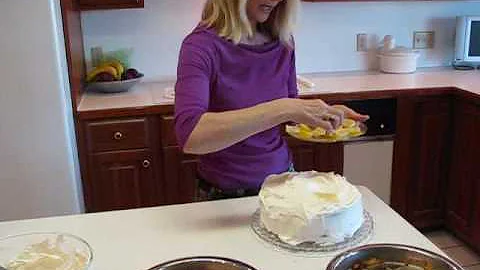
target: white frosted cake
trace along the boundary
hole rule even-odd
[[[269,176],[265,181],[259,195],[261,204],[260,219],[266,229],[275,234],[283,241],[292,245],[297,245],[305,242],[328,243],[341,243],[346,237],[350,237],[363,225],[363,207],[361,194],[356,187],[349,183],[343,176],[332,173],[322,173],[311,171],[310,172],[290,173]]]

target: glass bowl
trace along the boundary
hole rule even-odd
[[[10,236],[4,238],[0,238],[0,266],[9,270],[22,269],[18,267],[27,263],[38,265],[38,269],[69,270],[86,270],[90,267],[93,257],[92,247],[86,241],[79,237],[68,233],[47,232],[45,233],[36,233],[22,234]],[[32,267],[26,269],[37,269]]]

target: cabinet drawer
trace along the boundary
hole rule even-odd
[[[96,152],[116,150],[125,150],[139,148],[145,148],[149,146],[148,132],[149,128],[148,118],[136,118],[134,119],[127,119],[107,121],[89,122],[86,125],[87,144],[90,152]]]
[[[161,135],[162,145],[165,146],[174,146],[178,145],[175,132],[174,121],[174,117],[172,116],[162,116],[161,119]]]

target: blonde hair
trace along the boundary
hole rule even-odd
[[[251,38],[257,30],[253,28],[247,16],[247,0],[207,0],[204,7],[203,11],[201,24],[215,29],[218,35],[232,41],[237,45],[243,37]],[[282,0],[275,8],[272,12],[267,21],[258,25],[258,29],[273,38],[278,39],[292,48],[292,33],[295,25],[297,13],[300,5],[299,0]]]

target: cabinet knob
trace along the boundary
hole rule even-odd
[[[148,168],[150,165],[150,161],[148,160],[144,160],[142,163],[142,164],[144,168]]]
[[[380,124],[380,128],[383,129],[385,128],[385,126],[382,122],[382,124]]]
[[[123,136],[124,135],[120,132],[115,132],[113,137],[114,137],[115,140],[121,140]]]

